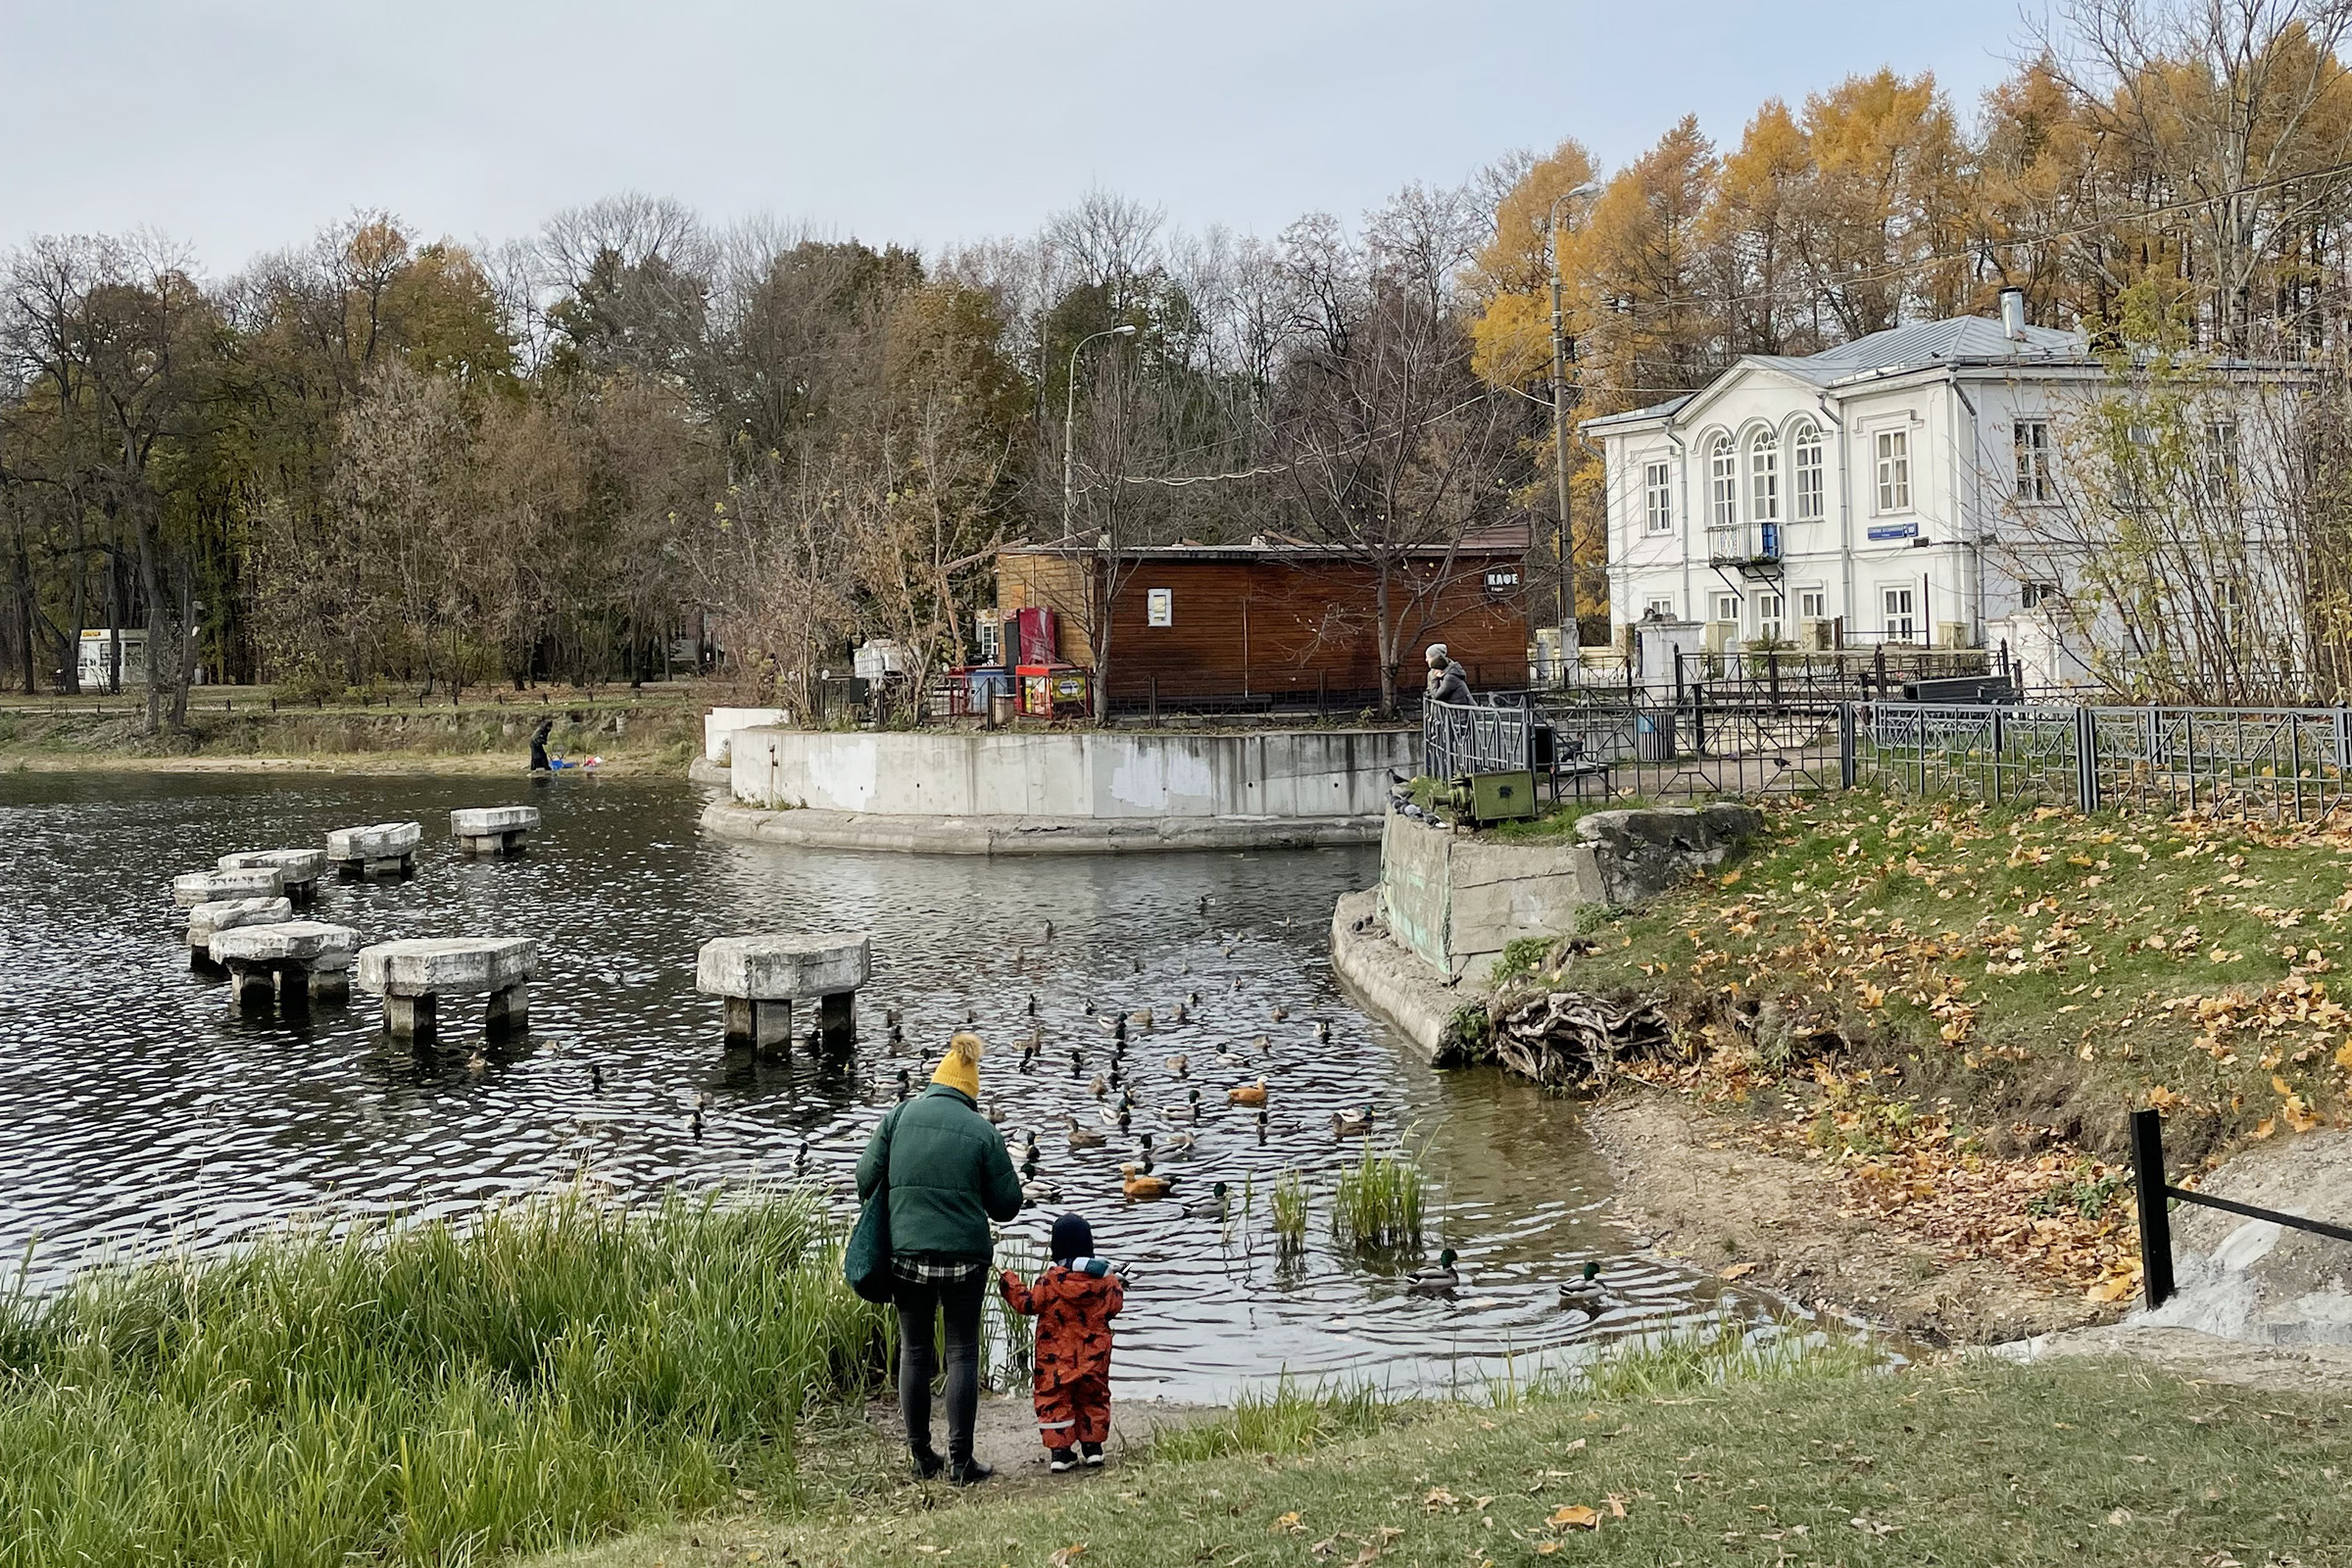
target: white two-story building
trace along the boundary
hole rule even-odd
[[[1943,648],[1984,648],[1988,630],[2063,585],[2019,580],[2012,558],[1988,548],[2010,510],[2049,491],[2055,455],[2050,416],[2070,398],[2095,394],[2106,372],[2081,334],[2027,325],[2020,297],[2007,295],[2001,320],[1968,317],[1893,328],[1807,357],[1745,357],[1699,392],[1582,425],[1605,452],[1611,607],[1622,644],[1631,623],[1675,624],[1713,652],[1766,643],[1808,650],[1886,644]]]

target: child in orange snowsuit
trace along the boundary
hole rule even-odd
[[[1016,1312],[1038,1317],[1033,1402],[1053,1472],[1066,1472],[1079,1463],[1101,1467],[1109,1426],[1110,1397],[1108,1376],[1112,1343],[1109,1321],[1123,1305],[1123,1284],[1105,1260],[1092,1256],[1091,1227],[1081,1215],[1065,1214],[1055,1221],[1050,1247],[1055,1262],[1026,1287],[1011,1270],[1002,1271],[1002,1295]]]

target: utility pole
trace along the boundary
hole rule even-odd
[[[1551,400],[1553,413],[1562,674],[1563,685],[1568,681],[1571,664],[1581,659],[1581,636],[1574,574],[1566,423],[1566,374],[1567,344],[1563,314],[1563,285],[1557,230],[1561,203],[1597,193],[1598,186],[1588,182],[1553,198],[1547,217],[1546,235],[1550,266]]]
[[[1074,516],[1074,473],[1075,395],[1077,364],[1080,352],[1094,341],[1104,338],[1134,336],[1139,329],[1129,322],[1083,337],[1071,352],[1066,380],[1065,420],[1065,446],[1063,471],[1063,538],[1067,539],[1072,529]]]

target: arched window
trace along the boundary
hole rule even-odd
[[[1820,428],[1809,420],[1793,427],[1790,440],[1793,498],[1793,519],[1800,522],[1821,520],[1826,514],[1825,500],[1826,493],[1824,449]]]
[[[1728,530],[1737,527],[1739,519],[1737,460],[1729,435],[1718,435],[1709,449],[1710,503],[1709,523],[1711,528]]]
[[[1749,516],[1756,523],[1775,523],[1780,518],[1780,454],[1777,440],[1769,431],[1754,436],[1749,448]]]

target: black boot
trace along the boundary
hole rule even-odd
[[[1050,1470],[1054,1473],[1064,1473],[1076,1467],[1079,1461],[1072,1449],[1067,1447],[1061,1447],[1049,1450]]]
[[[949,1469],[948,1478],[953,1485],[967,1486],[977,1485],[990,1479],[994,1474],[993,1467],[975,1457],[954,1463]]]
[[[928,1481],[938,1476],[945,1466],[945,1460],[934,1450],[926,1446],[910,1448],[912,1468],[917,1481]]]
[[[1084,1464],[1089,1467],[1102,1467],[1104,1463],[1103,1446],[1100,1443],[1090,1443],[1081,1444]]]

